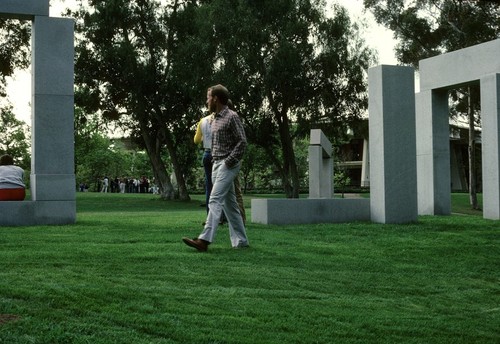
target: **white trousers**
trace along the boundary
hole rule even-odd
[[[205,226],[203,231],[198,238],[213,243],[223,210],[227,218],[231,243],[233,247],[244,247],[249,245],[244,224],[242,218],[237,201],[234,186],[234,180],[238,173],[241,167],[240,163],[230,169],[226,166],[224,160],[214,161],[212,169],[212,179],[213,185],[208,204],[209,210]]]

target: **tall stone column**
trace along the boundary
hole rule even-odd
[[[32,125],[31,129],[32,141],[31,158],[32,162],[30,180],[31,200],[0,202],[0,225],[16,226],[75,223],[76,218],[76,187],[74,171],[74,127],[73,122],[74,112],[73,107],[74,95],[73,91],[74,57],[74,23],[73,19],[49,18],[49,0],[0,0],[0,18],[9,18],[32,21]]]
[[[32,159],[31,184],[32,200],[41,202],[39,216],[45,216],[44,212],[59,214],[69,222],[75,219],[75,198],[76,188],[74,168],[74,20],[64,18],[52,18],[45,16],[35,16],[33,21],[32,40]]]
[[[417,160],[418,200],[418,209],[420,215],[449,215],[451,212],[451,189],[449,135],[448,95],[446,90],[426,90],[416,94],[416,112],[418,117],[416,122]]]
[[[416,221],[418,216],[417,207],[416,164],[414,80],[414,69],[409,67],[381,65],[368,70],[369,86],[369,114],[370,160],[370,208],[372,221],[382,223],[403,223]]]
[[[489,219],[500,220],[500,116],[500,74],[493,74],[481,78],[481,108],[482,130],[482,159],[483,181],[483,217]]]

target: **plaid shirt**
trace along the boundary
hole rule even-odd
[[[212,123],[212,155],[214,160],[220,160],[225,159],[225,164],[230,168],[234,166],[242,159],[247,143],[245,132],[241,121],[237,113],[225,106],[221,112],[215,115],[215,117]]]

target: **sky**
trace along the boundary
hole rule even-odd
[[[396,65],[397,61],[394,54],[394,47],[396,42],[393,37],[392,32],[377,24],[371,12],[363,12],[363,0],[326,0],[328,9],[334,1],[348,10],[353,21],[366,25],[362,30],[367,45],[378,52],[378,64]],[[14,112],[17,118],[31,125],[31,110],[30,106],[31,96],[31,76],[29,70],[17,71],[12,78],[8,78],[7,91],[10,100],[14,107]],[[50,17],[59,17],[65,8],[76,4],[76,0],[50,0]]]

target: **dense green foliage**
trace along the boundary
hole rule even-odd
[[[418,68],[419,60],[495,39],[500,36],[500,4],[496,1],[468,1],[446,0],[364,0],[364,6],[374,14],[377,22],[392,30],[398,41],[396,48],[396,55],[399,61],[404,64],[410,64]]]
[[[31,162],[29,149],[30,145],[29,134],[29,129],[26,123],[16,119],[12,106],[6,96],[6,78],[12,76],[16,69],[28,68],[30,61],[30,50],[29,46],[31,30],[31,26],[27,23],[23,21],[1,18],[0,16],[0,155],[9,154],[13,156],[16,164],[29,171]]]
[[[300,162],[294,149],[295,141],[307,136],[311,127],[322,127],[333,137],[341,136],[349,123],[359,118],[366,108],[366,69],[373,58],[343,7],[335,6],[332,19],[325,16],[325,3],[321,0],[240,1],[236,0],[194,1],[109,1],[91,0],[72,14],[77,20],[76,101],[86,114],[100,113],[105,120],[115,122],[129,131],[134,139],[147,153],[164,198],[172,198],[173,189],[166,171],[170,165],[176,177],[180,199],[189,199],[187,183],[196,167],[195,150],[192,140],[194,126],[201,117],[207,87],[219,83],[227,84],[239,114],[243,118],[250,143],[262,148],[267,165],[272,165],[288,197],[298,197],[301,184]],[[162,152],[167,152],[170,159],[166,162]]]
[[[87,185],[90,191],[99,191],[98,187],[101,180],[106,176],[111,179],[138,178],[145,176],[149,178],[153,176],[151,165],[147,156],[143,151],[126,147],[122,140],[116,138],[112,139],[103,135],[99,129],[98,119],[94,117],[89,120],[85,117],[81,117],[77,115],[77,119],[75,129],[75,169],[76,181],[78,185],[82,183]]]
[[[28,68],[30,61],[30,50],[29,46],[31,30],[29,22],[10,19],[0,18],[0,97],[5,97],[5,93],[6,77],[12,76],[15,70],[19,68]]]
[[[15,164],[26,170],[30,170],[31,162],[29,128],[23,121],[17,120],[10,105],[5,107],[0,107],[0,156],[4,154],[9,154],[14,157]]]
[[[195,148],[192,142],[193,126],[200,117],[200,108],[207,85],[202,82],[211,71],[205,65],[209,59],[200,41],[198,21],[191,8],[195,5],[176,1],[165,3],[157,1],[109,1],[91,0],[72,13],[76,20],[77,41],[75,71],[76,94],[75,100],[77,105],[82,108],[84,117],[99,113],[105,121],[114,121],[129,132],[131,136],[147,153],[163,198],[174,199],[174,189],[167,171],[169,162],[175,172],[181,199],[189,199],[185,179],[194,165]],[[171,161],[165,161],[163,152],[167,152]]]
[[[235,0],[195,1],[113,1],[89,0],[80,2],[82,6],[65,14],[76,19],[75,99],[76,171],[78,180],[91,180],[99,176],[127,173],[127,156],[119,157],[120,152],[106,149],[105,142],[98,142],[111,124],[125,130],[135,144],[148,155],[153,176],[159,186],[163,198],[189,199],[189,184],[197,179],[198,165],[196,150],[192,142],[194,126],[201,116],[206,88],[216,83],[225,83],[232,92],[232,98],[245,124],[249,141],[259,159],[257,163],[266,167],[262,174],[247,170],[248,185],[262,182],[263,187],[282,187],[288,197],[297,197],[304,184],[304,161],[302,152],[296,150],[311,128],[321,127],[332,140],[344,136],[346,128],[366,110],[366,69],[374,57],[361,38],[357,26],[352,23],[346,10],[336,5],[330,9],[331,16],[326,18],[326,3],[322,0],[239,1]],[[4,75],[10,75],[14,67],[25,67],[29,56],[29,24],[13,21],[1,21],[0,26],[5,41],[0,56],[10,59]],[[171,173],[175,174],[177,186],[171,184]],[[256,158],[247,154],[246,159],[255,162]]]
[[[247,225],[252,246],[245,250],[231,250],[226,227],[221,227],[217,240],[206,254],[197,252],[181,243],[180,237],[198,235],[205,212],[199,205],[203,196],[189,202],[161,201],[148,195],[129,195],[81,193],[77,197],[78,220],[73,226],[0,227],[0,342],[16,344],[39,343],[250,343],[496,343],[500,337],[500,272],[497,265],[500,258],[498,221],[483,220],[480,216],[463,215],[419,218],[418,223],[403,225],[385,225],[365,223],[282,226]]]
[[[233,93],[238,112],[243,117],[250,142],[261,147],[278,175],[287,197],[298,197],[301,185],[300,162],[295,150],[296,141],[306,137],[312,129],[321,128],[333,142],[345,135],[346,128],[359,118],[367,108],[366,70],[373,61],[372,53],[366,46],[356,26],[352,23],[346,10],[339,6],[333,6],[331,19],[325,16],[325,2],[319,0],[297,1],[284,0],[276,1],[242,1],[219,0],[210,2],[208,20],[213,24],[214,38],[217,43],[215,78],[228,86]]]

